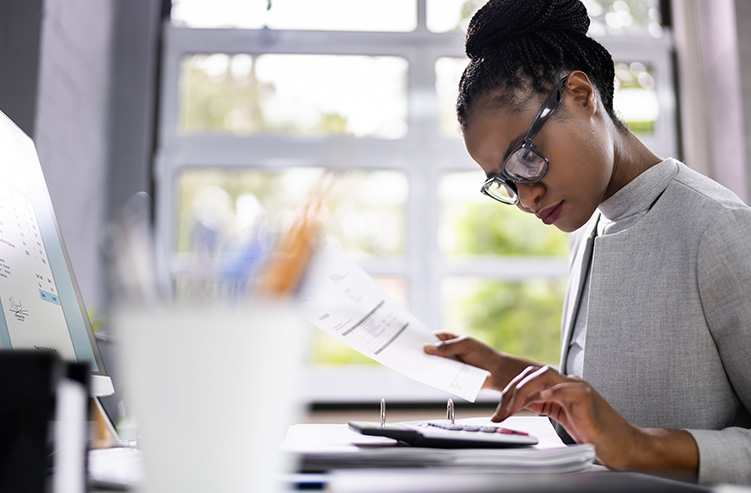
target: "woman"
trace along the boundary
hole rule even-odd
[[[577,442],[594,443],[598,460],[610,468],[681,474],[705,483],[726,482],[751,483],[751,298],[751,210],[731,192],[673,159],[657,158],[618,120],[613,109],[614,63],[608,51],[586,35],[589,23],[585,7],[577,0],[490,0],[472,19],[466,37],[466,51],[471,60],[460,81],[457,111],[467,150],[488,177],[481,191],[500,202],[514,205],[571,234],[571,269],[564,307],[561,372],[495,350],[471,338],[439,333],[440,343],[425,345],[425,352],[459,359],[492,372],[485,386],[504,392],[492,420],[499,421],[524,408],[551,417]]]

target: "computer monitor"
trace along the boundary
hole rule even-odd
[[[114,392],[112,382],[105,369],[59,228],[33,141],[0,110],[0,349],[34,349],[44,351],[55,350],[64,360],[86,362],[91,366],[92,395],[108,395]]]

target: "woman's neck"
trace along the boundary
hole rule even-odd
[[[611,177],[604,199],[607,199],[634,179],[646,170],[663,161],[648,149],[634,134],[627,130],[622,130],[614,128],[616,134],[614,140],[614,156],[613,171]]]

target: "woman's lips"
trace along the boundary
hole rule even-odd
[[[536,214],[537,217],[542,220],[544,224],[549,225],[553,224],[559,217],[562,210],[563,200],[556,205],[545,209]]]

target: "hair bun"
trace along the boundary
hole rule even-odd
[[[489,0],[471,19],[467,32],[465,44],[466,54],[471,58],[482,58],[487,51],[497,49],[505,42],[544,31],[558,31],[585,36],[588,30],[590,22],[585,6],[578,0]]]

